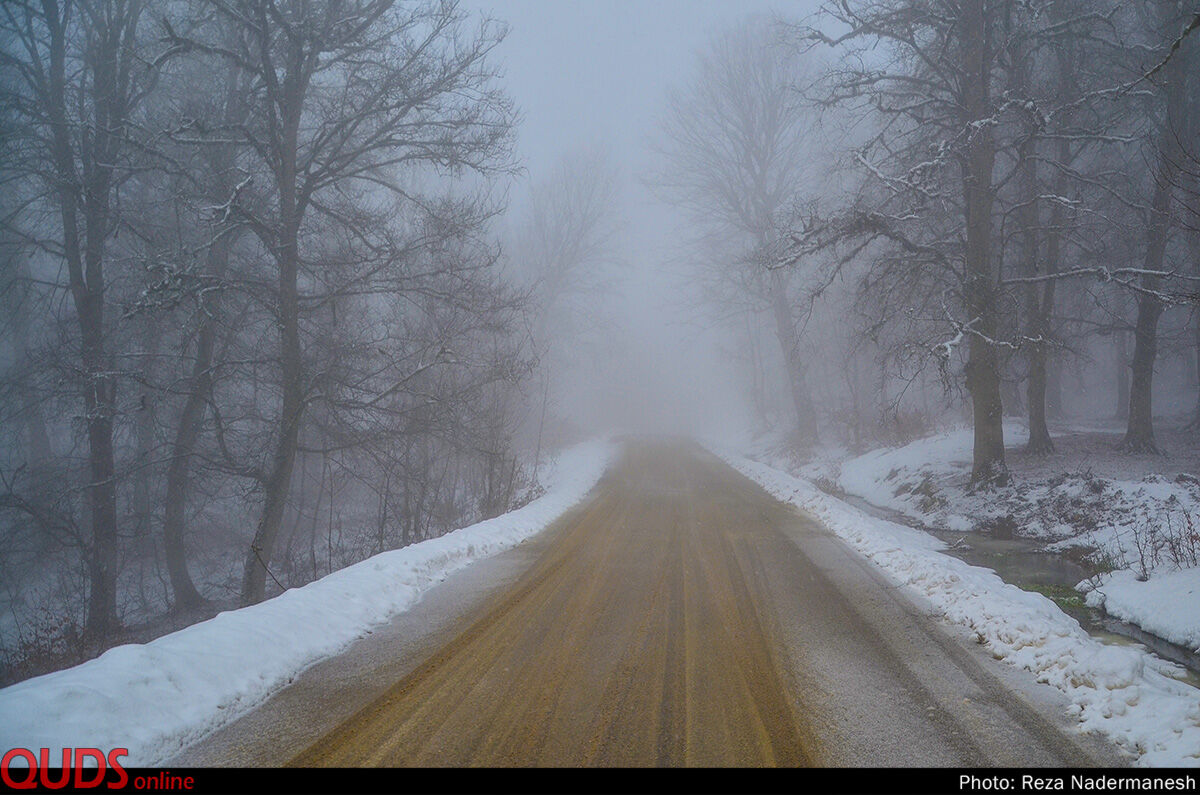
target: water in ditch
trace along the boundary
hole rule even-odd
[[[1179,664],[1186,670],[1179,678],[1200,689],[1200,654],[1146,632],[1135,625],[1122,621],[1086,604],[1082,595],[1074,586],[1092,574],[1080,564],[1062,555],[1047,551],[1035,542],[1022,539],[999,539],[980,533],[963,533],[920,526],[898,512],[879,507],[852,495],[837,495],[842,499],[872,515],[930,533],[948,544],[944,552],[959,558],[970,564],[991,569],[1002,579],[1023,589],[1041,593],[1053,601],[1065,612],[1078,620],[1085,631],[1105,643],[1116,645],[1141,645],[1163,658]]]

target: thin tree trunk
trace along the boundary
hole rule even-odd
[[[89,294],[81,301],[80,326],[84,339],[82,359],[85,373],[85,402],[90,474],[89,495],[92,523],[92,534],[89,564],[90,590],[86,626],[88,634],[95,640],[111,636],[120,627],[116,611],[116,592],[118,545],[116,506],[115,458],[113,440],[113,416],[115,412],[116,384],[110,373],[103,344],[103,298]]]
[[[213,383],[212,372],[217,324],[215,307],[202,305],[200,314],[202,319],[198,330],[195,357],[189,381],[188,395],[177,425],[167,471],[163,531],[165,560],[174,596],[176,610],[190,610],[201,606],[204,600],[196,588],[188,570],[185,534],[185,512],[190,493],[191,463],[202,428]],[[226,235],[214,242],[208,251],[206,273],[218,276],[224,273],[234,239]]]
[[[1140,279],[1140,286],[1145,291],[1138,294],[1130,384],[1129,415],[1126,433],[1120,447],[1129,452],[1158,452],[1153,423],[1153,377],[1157,351],[1157,327],[1164,308],[1162,302],[1154,293],[1160,286],[1161,278],[1150,271],[1160,271],[1163,264],[1170,222],[1171,181],[1175,172],[1174,160],[1167,149],[1170,145],[1168,135],[1164,135],[1160,141],[1161,152],[1156,177],[1156,184],[1147,231],[1147,247],[1144,265],[1146,271]]]
[[[287,500],[296,454],[303,408],[301,360],[298,321],[297,263],[295,257],[295,233],[281,258],[279,284],[280,298],[280,322],[283,401],[277,437],[264,490],[264,509],[245,561],[241,598],[244,605],[261,601],[265,594],[265,583]]]
[[[1192,420],[1188,424],[1187,428],[1194,431],[1200,431],[1200,308],[1193,312],[1193,326],[1195,346],[1196,404]],[[1200,229],[1194,229],[1189,236],[1191,251],[1195,273],[1200,277]],[[1200,116],[1200,109],[1194,109],[1194,114]],[[1196,188],[1200,192],[1200,180],[1197,180]]]
[[[140,539],[146,538],[151,534],[155,472],[151,464],[154,453],[154,438],[156,405],[143,391],[134,415],[136,446],[136,470],[132,481],[132,519],[134,523],[134,535]],[[143,375],[153,383],[153,374],[157,367],[157,356],[161,342],[161,334],[157,323],[151,320],[144,334],[146,362],[143,366]]]
[[[1046,454],[1054,451],[1054,445],[1048,429],[1047,420],[1048,350],[1057,281],[1051,278],[1042,285],[1040,299],[1037,295],[1037,287],[1033,287],[1034,303],[1030,336],[1039,341],[1030,343],[1029,380],[1027,390],[1030,436],[1027,448],[1031,453]],[[1047,237],[1047,253],[1045,269],[1048,274],[1057,273],[1060,254],[1062,211],[1057,203],[1051,213],[1051,228]]]
[[[115,607],[118,551],[116,478],[113,432],[117,387],[105,343],[105,239],[109,228],[113,165],[120,147],[126,85],[120,85],[121,68],[131,56],[121,35],[127,22],[136,19],[139,9],[122,4],[102,19],[108,24],[92,33],[86,54],[92,85],[87,98],[95,115],[91,145],[83,155],[83,175],[78,175],[67,112],[66,61],[68,13],[51,4],[47,8],[49,60],[44,105],[49,120],[51,153],[58,181],[57,194],[62,225],[64,256],[81,339],[80,359],[83,378],[82,391],[89,462],[88,505],[91,521],[91,538],[87,555],[89,593],[85,633],[94,642],[110,636],[120,627]]]
[[[197,333],[195,357],[189,379],[187,397],[176,430],[167,472],[163,530],[165,560],[174,596],[176,610],[187,611],[201,606],[205,601],[196,588],[187,568],[187,546],[185,538],[185,513],[191,491],[190,484],[192,460],[203,425],[213,386],[213,366],[218,320],[218,307],[207,302],[207,294],[201,294],[200,323]],[[235,244],[242,234],[241,229],[218,229],[206,252],[205,275],[218,280],[224,276]],[[238,86],[242,73],[237,67],[229,67],[225,79],[225,92],[222,123],[236,124],[245,113]],[[233,146],[222,146],[212,152],[212,172],[217,176],[215,191],[229,195],[235,189],[224,176],[233,172],[236,154]]]
[[[787,297],[786,283],[782,271],[774,270],[771,274],[771,301],[776,334],[784,359],[793,404],[796,414],[796,429],[801,443],[808,445],[818,444],[820,440],[816,412],[807,378],[807,366],[800,353],[798,342],[793,329],[791,311]]]
[[[1115,418],[1121,420],[1129,420],[1129,411],[1130,385],[1129,383],[1130,365],[1126,330],[1117,330],[1113,334],[1115,364],[1116,406]]]
[[[1158,323],[1164,309],[1162,301],[1154,294],[1160,287],[1161,278],[1153,273],[1162,270],[1171,222],[1171,203],[1180,160],[1177,134],[1187,116],[1184,58],[1171,58],[1166,64],[1166,108],[1158,142],[1158,160],[1154,175],[1155,185],[1147,226],[1146,253],[1138,298],[1131,372],[1129,415],[1126,433],[1119,447],[1129,452],[1158,452],[1153,423],[1153,378],[1158,339]],[[1164,4],[1162,11],[1169,17],[1175,4]]]
[[[1188,427],[1193,430],[1200,430],[1200,312],[1197,312],[1194,325],[1195,343],[1195,358],[1197,397],[1193,418]]]
[[[1047,425],[1047,382],[1048,348],[1054,304],[1056,280],[1052,279],[1040,285],[1031,282],[1027,289],[1028,314],[1027,318],[1028,354],[1028,379],[1026,392],[1029,432],[1026,450],[1032,454],[1044,455],[1054,451],[1054,444]],[[1027,204],[1022,217],[1025,239],[1026,273],[1031,276],[1051,275],[1060,269],[1063,210],[1060,202],[1053,202],[1050,212],[1050,222],[1045,241],[1045,259],[1039,259],[1038,227],[1040,221],[1037,202],[1039,188],[1037,180],[1036,139],[1032,137],[1022,153]],[[1064,94],[1072,90],[1073,82],[1070,53],[1059,58],[1060,88]],[[1065,164],[1070,160],[1070,142],[1063,138],[1058,145],[1058,162]],[[1066,190],[1065,177],[1060,174],[1057,187],[1060,195]]]
[[[1126,433],[1119,447],[1128,452],[1158,452],[1153,424],[1152,391],[1153,372],[1157,351],[1157,325],[1163,309],[1161,302],[1155,297],[1143,294],[1138,297],[1138,312],[1135,330],[1135,344],[1131,367],[1129,414]],[[1158,277],[1149,276],[1142,279],[1142,286],[1147,289],[1158,289]]]
[[[963,33],[961,42],[964,80],[964,123],[975,127],[969,140],[963,171],[966,230],[966,277],[964,290],[969,319],[978,333],[970,336],[966,381],[972,400],[972,415],[974,430],[972,485],[1006,485],[1010,479],[1005,460],[1000,368],[997,353],[993,344],[997,328],[995,286],[992,257],[992,209],[994,198],[992,179],[995,157],[995,146],[990,125],[974,125],[990,115],[989,87],[992,56],[990,34],[982,0],[967,0],[962,6]]]
[[[299,328],[299,259],[298,244],[301,209],[297,187],[298,131],[304,94],[301,53],[293,53],[293,60],[283,82],[283,101],[279,104],[285,111],[280,148],[281,158],[278,174],[280,232],[277,247],[279,318],[282,406],[270,468],[264,486],[264,508],[245,560],[241,599],[244,605],[262,601],[265,591],[265,583],[289,492],[304,407],[302,361]]]

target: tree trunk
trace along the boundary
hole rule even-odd
[[[1030,336],[1039,341],[1030,343],[1029,362],[1029,380],[1027,390],[1029,413],[1029,439],[1027,450],[1032,453],[1044,455],[1054,451],[1054,445],[1048,429],[1047,416],[1048,352],[1051,321],[1054,305],[1056,281],[1052,279],[1042,284],[1040,300],[1035,298],[1034,305],[1035,311],[1030,328]],[[1056,225],[1060,222],[1060,211],[1052,214],[1052,228],[1047,240],[1047,274],[1056,272],[1059,253],[1059,233]],[[1036,298],[1037,290],[1035,285],[1033,292]]]
[[[1194,412],[1193,418],[1188,427],[1193,430],[1200,430],[1200,312],[1197,312],[1194,326],[1195,342],[1195,357],[1197,389],[1196,406]]]
[[[22,414],[24,419],[27,456],[26,460],[32,470],[40,471],[52,461],[53,453],[41,400],[34,387],[21,390]],[[15,290],[8,298],[5,309],[11,317],[12,341],[15,356],[14,371],[31,377],[35,368],[32,351],[29,344],[30,310],[21,296],[23,292],[27,297],[28,292]],[[18,280],[27,282],[30,278],[27,255],[17,240],[6,237],[4,251],[11,259],[11,265]]]
[[[1127,342],[1127,331],[1119,330],[1113,333],[1115,363],[1116,405],[1115,419],[1128,420],[1129,411],[1130,386],[1129,382],[1130,366]]]
[[[187,567],[187,546],[185,538],[185,514],[190,492],[191,463],[204,420],[213,385],[212,368],[217,327],[215,307],[201,305],[201,321],[197,336],[195,357],[190,375],[187,396],[176,430],[167,471],[163,531],[165,560],[174,596],[176,610],[187,611],[200,607],[205,601],[196,588]],[[224,273],[233,242],[228,234],[213,243],[208,252],[206,273],[218,276]]]
[[[117,550],[116,481],[113,428],[117,387],[105,345],[105,240],[109,229],[112,173],[121,144],[125,95],[118,84],[118,65],[133,56],[122,48],[121,27],[136,20],[138,10],[121,5],[113,15],[96,18],[118,28],[107,27],[92,32],[85,59],[92,86],[88,96],[95,119],[89,130],[92,144],[81,153],[84,184],[78,185],[76,158],[68,114],[66,62],[68,14],[50,6],[47,15],[49,59],[44,106],[49,123],[51,155],[57,179],[57,193],[63,238],[63,251],[80,336],[80,357],[89,467],[88,504],[91,521],[91,537],[87,552],[89,592],[85,633],[93,643],[111,636],[119,626],[116,610]]]
[[[1011,481],[1005,461],[1000,371],[997,353],[992,343],[997,329],[995,286],[992,258],[992,230],[991,217],[994,198],[992,179],[995,157],[995,147],[991,126],[974,124],[992,115],[989,100],[992,55],[989,24],[985,16],[982,0],[969,0],[961,5],[963,28],[961,46],[963,73],[964,125],[974,129],[968,142],[963,171],[963,190],[966,226],[965,277],[964,292],[969,322],[977,333],[970,335],[966,382],[971,395],[974,432],[973,466],[970,481],[972,486],[1003,485]]]
[[[1054,445],[1047,424],[1047,371],[1050,323],[1054,305],[1056,281],[1052,279],[1039,286],[1035,284],[1030,286],[1031,317],[1028,328],[1030,337],[1035,341],[1029,343],[1029,377],[1027,388],[1029,431],[1028,452],[1044,455],[1054,451]],[[1058,226],[1061,222],[1061,210],[1057,206],[1052,214],[1051,229],[1047,237],[1047,254],[1045,271],[1049,274],[1056,272],[1059,253],[1059,235]]]
[[[179,611],[195,610],[206,602],[194,584],[187,567],[186,508],[190,495],[192,458],[202,429],[213,387],[213,363],[217,332],[217,306],[206,303],[207,295],[202,292],[194,360],[189,379],[187,397],[176,428],[170,461],[168,465],[163,524],[164,554],[175,602],[174,608]],[[219,280],[225,275],[234,246],[243,232],[237,229],[219,228],[206,253],[205,274]],[[229,124],[239,123],[245,112],[238,88],[241,70],[230,66],[226,75],[222,123]],[[235,188],[224,175],[233,173],[236,153],[232,146],[222,146],[212,152],[212,173],[216,176],[214,193],[231,195]],[[213,301],[221,298],[218,290]]]
[[[304,408],[303,373],[299,326],[299,295],[298,291],[299,259],[298,244],[301,207],[297,187],[298,132],[305,89],[302,71],[303,52],[294,51],[282,86],[283,100],[278,104],[284,110],[280,149],[281,159],[276,177],[279,191],[279,235],[277,253],[282,406],[270,468],[264,486],[264,508],[245,560],[241,599],[244,605],[261,601],[265,592],[265,582],[289,493]]]
[[[132,479],[132,490],[131,509],[124,520],[133,524],[132,533],[140,542],[148,541],[151,530],[154,507],[154,483],[156,474],[153,462],[155,439],[155,422],[156,406],[146,393],[142,391],[134,415],[136,447],[135,468]],[[159,324],[151,318],[144,335],[145,342],[142,352],[147,356],[141,372],[153,384],[158,364],[158,355],[161,339]]]
[[[1126,433],[1119,447],[1129,452],[1158,452],[1153,428],[1152,387],[1157,348],[1157,327],[1164,308],[1163,303],[1154,293],[1159,289],[1161,278],[1152,272],[1162,270],[1171,222],[1171,207],[1173,188],[1178,176],[1180,161],[1178,133],[1187,117],[1186,58],[1170,58],[1166,63],[1165,114],[1159,133],[1155,186],[1147,226],[1146,254],[1137,302],[1137,314],[1131,370],[1129,417]],[[1164,30],[1172,27],[1175,3],[1163,4]]]
[[[1193,325],[1195,348],[1196,404],[1192,420],[1188,423],[1187,428],[1193,431],[1200,431],[1200,306],[1193,313]],[[1195,275],[1200,276],[1200,229],[1194,229],[1189,236]],[[1196,188],[1200,197],[1200,180],[1198,178]],[[1193,112],[1200,116],[1200,108]]]
[[[1132,361],[1129,403],[1129,415],[1126,432],[1120,446],[1126,452],[1158,452],[1153,425],[1152,402],[1152,388],[1153,372],[1157,349],[1157,325],[1163,310],[1161,302],[1153,296],[1143,294],[1138,297],[1138,311],[1135,332],[1135,343]],[[1140,282],[1145,289],[1158,289],[1158,277],[1144,276]]]
[[[291,295],[282,301],[292,307],[284,311],[281,326],[283,370],[283,400],[279,431],[272,457],[270,470],[264,485],[264,508],[245,561],[241,599],[243,604],[252,604],[261,601],[265,594],[265,583],[289,492],[303,410],[299,341],[296,314],[298,304],[294,270],[291,271],[290,292],[284,278],[281,278],[281,291]]]
[[[1032,282],[1027,287],[1027,304],[1028,368],[1027,397],[1029,436],[1026,451],[1036,455],[1044,455],[1054,451],[1054,444],[1047,425],[1047,382],[1048,349],[1054,305],[1056,280],[1051,279],[1040,285]],[[1021,215],[1025,240],[1026,273],[1030,276],[1052,275],[1060,270],[1063,209],[1059,201],[1051,205],[1049,228],[1046,233],[1044,261],[1039,258],[1038,232],[1040,219],[1037,202],[1039,187],[1037,180],[1037,144],[1031,129],[1029,144],[1021,151],[1026,205]],[[1065,95],[1072,90],[1073,84],[1071,57],[1059,57],[1060,88]],[[1064,164],[1070,161],[1070,142],[1063,138],[1058,145],[1058,162]],[[1057,183],[1057,194],[1064,195],[1066,188],[1066,178],[1060,173]]]
[[[1169,208],[1177,160],[1170,154],[1171,136],[1166,132],[1160,139],[1160,153],[1150,219],[1147,225],[1147,247],[1144,265],[1146,272],[1140,277],[1140,286],[1145,291],[1138,294],[1130,386],[1129,415],[1126,433],[1119,447],[1128,452],[1158,452],[1153,425],[1152,390],[1154,368],[1157,351],[1157,327],[1164,308],[1162,301],[1153,292],[1159,290],[1161,278],[1149,271],[1160,271],[1163,264],[1170,223]]]
[[[1192,419],[1185,428],[1200,433],[1200,307],[1196,307],[1193,313],[1193,324],[1195,347],[1196,405]],[[1193,228],[1188,237],[1189,242],[1194,274],[1200,278],[1200,228]],[[1192,188],[1197,218],[1200,217],[1200,174],[1197,174]],[[1200,136],[1200,102],[1190,109],[1194,122],[1193,126],[1196,133]]]
[[[799,439],[804,445],[814,445],[820,442],[816,412],[807,378],[806,365],[801,356],[797,339],[793,329],[791,311],[787,297],[786,283],[782,271],[774,270],[771,274],[771,301],[776,334],[783,356],[794,409],[796,413],[796,428]]]
[[[116,611],[116,591],[118,548],[116,505],[115,459],[113,440],[113,419],[116,396],[116,387],[103,345],[103,299],[89,294],[84,300],[79,314],[80,328],[84,339],[82,355],[85,374],[85,401],[90,481],[88,490],[92,525],[92,534],[89,561],[90,587],[86,631],[94,641],[111,636],[120,626]]]

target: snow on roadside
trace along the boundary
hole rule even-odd
[[[1119,570],[1103,576],[1098,586],[1088,591],[1086,601],[1091,607],[1102,607],[1108,613],[1178,645],[1200,652],[1200,567],[1170,572],[1157,572],[1148,580],[1140,581],[1132,570]]]
[[[1113,452],[1113,436],[1074,433],[1060,442],[1061,451],[1046,457],[1023,455],[1019,447],[1028,437],[1026,429],[1015,422],[1005,422],[1005,436],[1010,442],[1010,464],[1017,484],[1004,489],[968,494],[963,487],[971,466],[971,429],[958,429],[921,439],[901,447],[875,450],[842,462],[830,479],[841,490],[914,519],[925,526],[963,532],[999,530],[1043,542],[1053,553],[1079,548],[1098,571],[1116,569],[1110,574],[1100,574],[1078,585],[1093,606],[1103,603],[1110,613],[1160,637],[1192,649],[1200,648],[1200,612],[1197,608],[1200,543],[1200,480],[1183,470],[1171,478],[1152,468],[1184,469],[1198,464],[1195,455],[1179,450],[1171,457],[1152,456],[1149,462]]]
[[[150,642],[115,647],[95,659],[72,668],[30,679],[0,690],[0,748],[50,748],[52,760],[63,747],[129,748],[128,767],[160,764],[192,742],[250,710],[310,665],[336,654],[374,627],[412,606],[432,586],[472,562],[512,548],[543,529],[585,497],[612,461],[616,447],[609,441],[592,441],[568,449],[556,459],[545,495],[515,511],[429,540],[380,554],[256,605],[227,612]]]
[[[714,453],[779,499],[807,511],[900,584],[924,598],[950,621],[970,628],[995,656],[1033,673],[1038,681],[1054,686],[1067,696],[1083,730],[1100,730],[1137,755],[1139,764],[1149,766],[1200,766],[1200,691],[1173,678],[1181,669],[1138,648],[1105,645],[1089,636],[1074,619],[1062,612],[1051,600],[1002,581],[994,572],[938,552],[943,543],[928,534],[872,516],[822,492],[809,483],[768,466],[716,448]]]

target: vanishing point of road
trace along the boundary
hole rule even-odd
[[[408,614],[335,659],[311,668],[260,708],[184,753],[179,763],[324,766],[474,765],[517,766],[1099,765],[1121,763],[1117,752],[1102,742],[1070,731],[1057,702],[964,637],[930,618],[819,524],[784,505],[698,446],[683,442],[634,440],[586,501],[529,544],[450,578]]]

